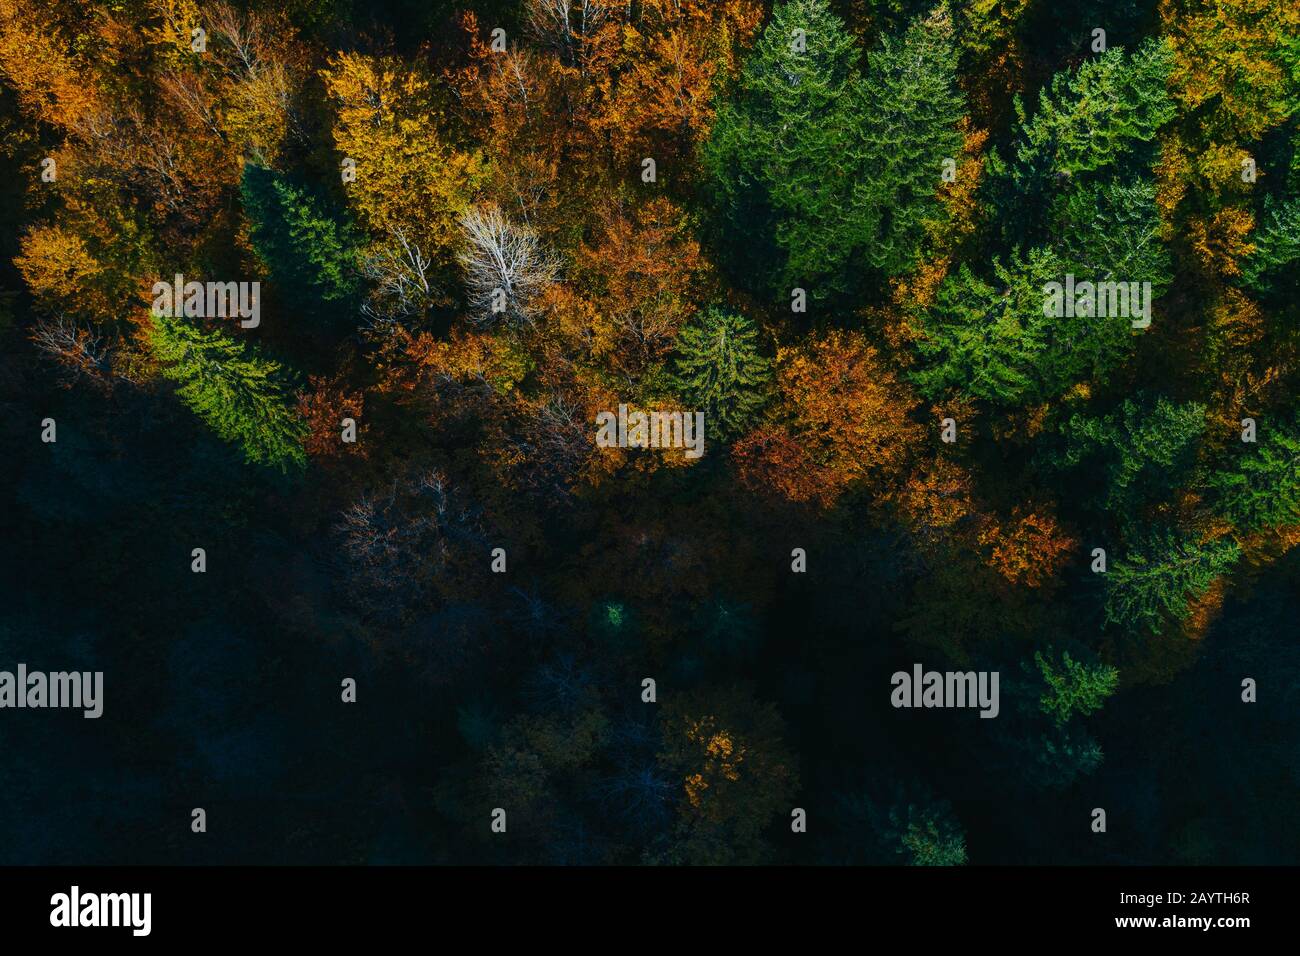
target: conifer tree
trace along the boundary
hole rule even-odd
[[[1125,518],[1139,499],[1167,499],[1194,465],[1198,443],[1205,430],[1205,406],[1198,403],[1175,403],[1162,396],[1139,395],[1136,399],[1126,399],[1113,411],[1101,417],[1076,414],[1064,425],[1065,449],[1056,459],[1059,464],[1072,468],[1086,462],[1097,471],[1103,489],[1097,496],[1097,502],[1108,512]]]
[[[1122,156],[1155,139],[1157,131],[1174,117],[1174,105],[1164,85],[1174,62],[1173,51],[1159,40],[1148,40],[1131,55],[1114,46],[1094,60],[1087,60],[1074,72],[1056,73],[1049,87],[1039,93],[1039,107],[1030,120],[1025,119],[1023,103],[1016,106],[1022,122],[1012,174],[1018,177],[1040,168],[1042,174],[1066,173],[1069,177],[1114,164]]]
[[[927,219],[940,218],[936,197],[940,179],[942,158],[957,158],[963,141],[958,126],[966,105],[955,84],[958,53],[948,10],[942,6],[911,24],[901,40],[883,36],[880,47],[869,54],[867,74],[858,91],[857,110],[866,159],[852,199],[863,214],[863,233],[854,238],[862,243],[867,261],[884,275],[896,275],[914,266]]]
[[[1040,93],[1038,111],[1024,127],[1017,158],[1022,166],[1045,161],[1048,170],[1073,175],[1114,165],[1122,156],[1155,139],[1158,129],[1174,117],[1175,109],[1165,85],[1173,64],[1172,50],[1161,40],[1148,40],[1129,56],[1121,47],[1111,47],[1097,58],[1085,61],[1076,72],[1055,74],[1049,89]]]
[[[280,366],[216,330],[202,328],[179,319],[154,314],[151,342],[156,357],[163,365],[162,374],[178,384],[177,395],[223,440],[239,445],[247,461],[288,472],[305,466],[303,446],[304,426],[291,405],[278,378]]]
[[[928,364],[914,376],[922,392],[935,399],[949,388],[1002,406],[1039,401],[1057,394],[1083,373],[1104,371],[1115,363],[1127,340],[1126,323],[1044,316],[1044,284],[1061,279],[1063,265],[1049,249],[1040,248],[1023,255],[1014,252],[1008,265],[993,261],[994,284],[986,281],[963,265],[959,271],[946,277],[933,304],[921,318],[924,335],[917,345]]]
[[[923,784],[895,784],[891,801],[887,804],[867,801],[866,809],[877,839],[884,850],[912,866],[958,866],[967,863],[965,835],[948,801],[938,798]]]
[[[1021,762],[1017,770],[1032,787],[1050,790],[1064,789],[1081,777],[1094,773],[1104,763],[1104,752],[1099,742],[1085,730],[1069,725],[1019,739],[1014,746]]]
[[[1086,376],[1101,383],[1132,349],[1131,322],[1170,286],[1173,265],[1167,247],[1161,242],[1153,185],[1113,179],[1097,183],[1082,183],[1060,197],[1050,210],[1051,240],[1023,255],[1014,249],[1008,267],[994,261],[995,285],[982,280],[966,266],[945,278],[934,303],[920,319],[927,336],[919,343],[920,352],[936,363],[918,374],[917,380],[931,396],[946,387],[958,387],[968,395],[1004,405],[1047,399]],[[1062,281],[1068,272],[1079,282],[1122,284],[1130,315],[1046,315],[1046,283]],[[1142,309],[1130,295],[1134,290],[1145,298]],[[1150,282],[1150,289],[1129,284]]]
[[[806,282],[833,270],[844,250],[837,225],[848,214],[845,176],[829,175],[838,162],[846,170],[859,168],[862,158],[855,150],[851,116],[857,57],[852,40],[825,0],[791,0],[776,7],[769,23],[745,67],[734,99],[721,105],[702,159],[725,229],[733,235],[767,243],[766,260],[758,266],[780,286],[814,268]]]
[[[1054,656],[1036,652],[1033,658],[1048,689],[1039,699],[1043,712],[1053,717],[1059,727],[1076,715],[1086,716],[1100,709],[1108,697],[1115,692],[1118,682],[1118,670],[1100,662],[1090,663],[1073,659],[1069,652],[1064,651],[1058,664]]]
[[[1265,207],[1260,226],[1253,238],[1254,250],[1245,261],[1242,272],[1246,287],[1257,294],[1277,296],[1300,290],[1300,199],[1276,204],[1270,195],[1265,201]]]
[[[1056,250],[1075,277],[1089,281],[1152,282],[1152,297],[1158,297],[1168,288],[1172,275],[1172,264],[1168,249],[1159,239],[1160,222],[1156,204],[1156,191],[1154,183],[1113,179],[1101,183],[1083,184],[1062,197],[1055,205],[1051,216]]]
[[[779,5],[740,78],[735,98],[721,105],[702,160],[725,233],[746,248],[749,271],[772,274],[775,288],[808,287],[814,297],[849,288],[853,266],[869,266],[889,274],[908,268],[915,258],[924,218],[936,215],[941,157],[955,156],[962,140],[955,126],[963,110],[954,83],[955,59],[948,16],[940,11],[914,24],[901,40],[888,40],[870,57],[870,75],[864,83],[851,37],[826,0],[790,0]],[[760,261],[752,259],[755,239],[769,243]]]
[[[1261,442],[1245,453],[1237,468],[1219,471],[1213,474],[1208,482],[1218,511],[1244,532],[1300,522],[1300,421],[1293,425],[1267,429]]]
[[[1088,673],[1096,682],[1072,681],[1070,672],[1058,673],[1055,654],[1035,654],[1034,662],[1021,660],[1018,670],[1005,671],[1001,693],[1003,716],[999,717],[992,739],[998,746],[989,759],[1035,790],[1059,790],[1096,771],[1104,761],[1104,751],[1079,718],[1096,710],[1108,695],[1104,667]],[[1095,691],[1083,696],[1084,690]]]
[[[277,173],[249,164],[245,169],[241,186],[244,208],[251,222],[251,237],[254,248],[275,282],[290,296],[316,309],[331,303],[342,305],[351,303],[360,287],[356,269],[358,240],[348,224],[329,212],[322,201]]]
[[[1060,71],[1039,94],[1037,109],[1030,118],[1019,96],[1014,100],[1021,127],[1008,159],[994,151],[989,160],[989,188],[1005,236],[1011,241],[1024,241],[1028,225],[1042,225],[1036,218],[1057,185],[1128,160],[1138,170],[1148,170],[1154,158],[1154,143],[1159,129],[1173,118],[1176,109],[1164,84],[1173,66],[1172,50],[1162,41],[1148,40],[1130,55],[1117,46],[1082,64],[1077,71]]]
[[[1217,578],[1230,569],[1240,556],[1240,547],[1225,538],[1201,541],[1166,528],[1151,532],[1123,558],[1116,561],[1106,576],[1104,618],[1106,625],[1116,625],[1128,633],[1160,633],[1171,623],[1184,621],[1189,613],[1189,602],[1203,595]]]
[[[709,435],[717,440],[725,441],[740,435],[752,421],[766,400],[766,390],[771,380],[770,363],[758,353],[756,329],[752,321],[741,315],[717,308],[710,308],[700,313],[680,331],[677,346],[677,386],[684,399],[705,414],[705,425]]]
[[[902,833],[900,852],[906,854],[909,865],[922,866],[963,866],[967,861],[964,835],[949,813],[936,812],[931,808],[916,808],[909,805],[907,809],[906,826]],[[904,818],[900,816],[899,825],[903,825]]]

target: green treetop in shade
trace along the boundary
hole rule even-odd
[[[1191,601],[1203,596],[1215,580],[1229,570],[1241,556],[1240,547],[1226,538],[1204,541],[1167,529],[1147,533],[1146,538],[1113,565],[1106,577],[1104,622],[1130,633],[1161,633],[1170,622],[1181,622],[1189,616]]]
[[[775,8],[773,17],[746,64],[733,99],[720,104],[711,136],[703,149],[702,162],[724,234],[723,240],[751,272],[770,273],[775,289],[807,288],[814,299],[851,288],[855,271],[874,270],[877,278],[902,272],[914,265],[923,232],[923,220],[937,216],[942,159],[955,156],[962,142],[956,125],[964,111],[955,83],[956,56],[950,19],[943,7],[913,23],[901,39],[887,39],[870,55],[867,76],[861,75],[853,40],[826,0],[791,0]]]
[[[1300,521],[1300,419],[1277,427],[1266,426],[1257,445],[1245,445],[1238,466],[1214,472],[1208,482],[1218,512],[1233,522],[1241,531],[1250,532]]]
[[[705,423],[710,437],[725,441],[740,435],[753,420],[766,400],[766,391],[771,379],[770,363],[758,353],[756,329],[752,321],[741,315],[716,308],[710,308],[700,313],[680,331],[677,346],[676,375],[677,387],[684,400],[705,413]]]

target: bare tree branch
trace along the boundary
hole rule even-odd
[[[107,385],[109,381],[108,368],[108,351],[99,335],[87,329],[83,329],[71,320],[61,316],[54,318],[41,318],[36,324],[31,334],[31,339],[37,347],[59,365],[69,385],[87,377],[99,385]]]
[[[580,64],[584,61],[586,43],[610,16],[611,12],[606,5],[598,0],[527,0],[526,11],[529,31],[542,45],[550,48],[559,54],[566,65]]]
[[[391,231],[392,242],[362,258],[361,273],[374,283],[372,298],[362,308],[363,314],[379,325],[424,312],[438,293],[430,278],[431,261],[400,226]]]
[[[501,316],[512,322],[530,324],[536,320],[535,298],[559,275],[560,265],[558,258],[543,246],[531,229],[512,224],[495,205],[470,208],[459,220],[468,245],[458,257],[466,275],[473,320],[487,326]]]

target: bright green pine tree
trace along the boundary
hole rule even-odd
[[[903,270],[915,260],[923,218],[935,216],[942,158],[955,155],[961,141],[955,125],[963,110],[954,81],[955,64],[949,19],[940,12],[912,26],[901,41],[888,42],[871,57],[872,76],[863,82],[853,41],[827,0],[788,0],[778,6],[742,73],[734,98],[720,105],[710,138],[703,148],[702,163],[725,235],[744,248],[749,272],[771,275],[775,289],[807,288],[814,299],[847,289],[855,266],[873,266],[888,273]],[[755,239],[767,239],[770,247],[755,261]]]
[[[356,300],[361,285],[356,271],[357,239],[346,222],[330,214],[323,202],[279,174],[249,163],[245,168],[241,186],[244,209],[250,220],[252,244],[277,286],[316,312],[331,303],[346,308]]]
[[[715,440],[726,441],[741,435],[765,403],[771,378],[770,363],[758,352],[757,331],[753,322],[744,316],[718,308],[708,308],[682,327],[677,341],[676,385],[684,400],[705,413],[706,432]]]
[[[1089,663],[1074,660],[1066,650],[1058,663],[1053,657],[1035,651],[1034,660],[1048,689],[1040,698],[1041,710],[1052,717],[1058,726],[1064,725],[1075,715],[1086,716],[1100,709],[1108,697],[1114,693],[1118,684],[1118,670],[1101,662]]]
[[[1092,281],[1151,282],[1153,298],[1162,295],[1172,282],[1172,262],[1168,247],[1159,240],[1160,222],[1156,204],[1156,189],[1154,183],[1139,181],[1129,183],[1113,179],[1101,183],[1083,184],[1063,196],[1054,206],[1051,217],[1056,250],[1076,279]]]
[[[1208,481],[1216,510],[1241,530],[1247,532],[1300,522],[1300,419],[1293,425],[1265,429],[1262,441],[1244,451],[1237,468],[1215,472]]]
[[[1143,143],[1153,143],[1159,129],[1174,117],[1176,110],[1165,84],[1173,64],[1173,52],[1163,41],[1147,40],[1129,57],[1120,47],[1111,48],[1097,58],[1085,61],[1075,73],[1057,73],[1048,90],[1040,91],[1038,111],[1023,127],[1017,158],[1022,166],[1044,163],[1050,173],[1064,172],[1072,175],[1113,165],[1119,158]]]
[[[1104,317],[1045,315],[1045,285],[1073,274],[1077,282],[1151,283],[1150,300],[1161,296],[1173,279],[1169,250],[1159,241],[1154,186],[1112,181],[1080,185],[1059,199],[1051,212],[1053,241],[1022,256],[1014,251],[1009,269],[994,261],[995,284],[986,282],[966,267],[946,277],[933,304],[921,318],[926,336],[918,346],[930,365],[917,374],[917,382],[931,398],[949,387],[1001,406],[1048,400],[1085,377],[1100,385],[1131,351],[1135,342],[1131,324],[1138,314],[1137,303],[1130,303],[1130,314]]]
[[[1104,621],[1132,634],[1149,633],[1159,634],[1172,622],[1184,621],[1189,613],[1189,602],[1203,595],[1215,580],[1229,570],[1240,557],[1240,549],[1235,542],[1222,538],[1203,542],[1170,529],[1164,529],[1150,533],[1122,559],[1116,561],[1105,576]]]
[[[1064,674],[1059,671],[1055,655],[1038,653],[1033,661],[1020,661],[1023,678],[1007,675],[1002,693],[1005,714],[994,729],[994,738],[1000,745],[999,763],[1034,789],[1059,790],[1096,771],[1105,758],[1102,748],[1088,732],[1082,721],[1071,718],[1085,715],[1085,703],[1089,712],[1096,711],[1111,691],[1104,689],[1108,681],[1101,669],[1087,671],[1093,681],[1082,679],[1075,683],[1068,668]]]
[[[1150,39],[1129,56],[1118,46],[1082,64],[1075,72],[1060,71],[1039,94],[1038,108],[1030,118],[1018,95],[1014,101],[1021,128],[1007,160],[996,149],[990,156],[987,184],[1005,234],[1013,241],[1024,241],[1027,211],[1032,215],[1060,183],[1137,158],[1137,171],[1145,171],[1153,160],[1157,131],[1174,117],[1176,108],[1165,85],[1173,64],[1173,53],[1166,43]]]
[[[162,374],[178,384],[177,395],[223,440],[240,446],[247,461],[288,472],[304,467],[306,459],[303,448],[304,424],[286,398],[283,387],[277,378],[280,368],[277,362],[259,357],[255,352],[216,330],[202,328],[180,319],[154,315],[151,344],[158,360],[163,364]]]
[[[965,266],[944,279],[933,305],[920,317],[924,335],[917,346],[927,365],[913,376],[924,395],[936,399],[949,389],[1002,406],[1039,402],[1055,397],[1082,378],[1101,382],[1132,348],[1129,318],[1058,317],[1045,314],[1047,282],[1061,282],[1065,269],[1051,249],[1037,248],[1024,255],[1014,252],[1008,265],[993,261],[994,283],[987,282]]]

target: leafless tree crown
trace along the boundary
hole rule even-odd
[[[531,229],[511,223],[497,206],[472,206],[461,218],[461,227],[467,243],[458,258],[465,271],[472,319],[482,325],[488,325],[499,319],[525,324],[536,321],[536,297],[559,276],[560,261],[545,248]],[[494,310],[494,305],[504,303],[504,310]]]

